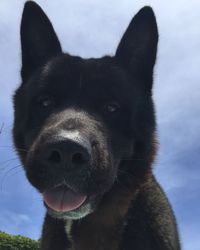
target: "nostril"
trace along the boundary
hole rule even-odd
[[[72,163],[77,165],[81,165],[87,162],[87,160],[84,154],[80,153],[75,153],[72,157]]]
[[[61,160],[61,155],[59,151],[55,150],[53,150],[50,155],[49,160],[54,163],[60,163],[62,159]]]

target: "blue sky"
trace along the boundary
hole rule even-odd
[[[199,71],[200,59],[200,17],[199,13],[200,7],[200,2],[196,0],[183,0],[165,1],[125,0],[121,1],[111,0],[66,0],[49,1],[38,0],[38,2],[48,14],[60,39],[64,51],[85,57],[97,57],[107,54],[114,54],[117,45],[132,16],[144,5],[152,5],[156,15],[160,34],[158,58],[155,70],[154,97],[156,105],[158,128],[158,135],[160,143],[160,151],[154,166],[154,172],[169,198],[176,215],[184,250],[200,250],[200,169],[199,165],[200,159],[200,75]],[[16,157],[11,138],[11,133],[13,116],[12,103],[12,94],[20,82],[20,53],[19,32],[20,22],[24,0],[0,0],[0,126],[4,124],[0,137],[0,230],[14,234],[20,234],[37,239],[39,235],[44,213],[41,197],[28,183],[19,162]]]

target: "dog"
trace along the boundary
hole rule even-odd
[[[40,7],[34,1],[27,1],[24,6],[21,27],[22,68],[21,72],[22,82],[14,95],[14,120],[13,135],[15,146],[29,181],[41,194],[47,211],[44,222],[41,240],[41,250],[180,250],[180,246],[175,217],[166,196],[157,182],[152,172],[152,165],[157,151],[156,126],[154,107],[152,96],[153,72],[157,52],[158,32],[155,15],[151,7],[145,6],[134,16],[118,45],[115,55],[98,58],[85,59],[62,52],[60,43],[49,19]]]

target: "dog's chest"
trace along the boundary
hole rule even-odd
[[[65,231],[66,229],[67,236],[71,246],[68,250],[119,250],[119,245],[121,238],[123,230],[123,226],[121,223],[117,225],[101,224],[90,223],[82,222],[79,223],[73,222],[69,220],[69,221],[66,222]]]
[[[104,198],[104,200],[95,212],[79,220],[71,221],[70,220],[66,221],[65,230],[66,228],[67,237],[71,244],[71,247],[67,250],[119,250],[119,246],[121,242],[124,229],[128,220],[127,214],[132,201],[135,199],[138,192],[130,189],[124,189],[120,187],[115,187],[110,195]]]

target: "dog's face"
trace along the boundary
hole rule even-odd
[[[154,15],[150,7],[145,7],[134,17],[120,43],[115,56],[111,57],[107,56],[99,59],[84,59],[62,53],[60,44],[50,22],[42,10],[33,2],[27,2],[24,9],[21,27],[22,59],[22,83],[14,96],[15,118],[13,131],[15,144],[28,178],[32,185],[39,190],[43,196],[45,205],[52,216],[59,218],[67,218],[78,219],[92,212],[98,205],[105,193],[109,192],[123,173],[137,174],[134,164],[130,168],[130,164],[139,155],[143,155],[146,141],[151,137],[154,131],[154,118],[151,94],[153,67],[155,62],[158,34]]]

